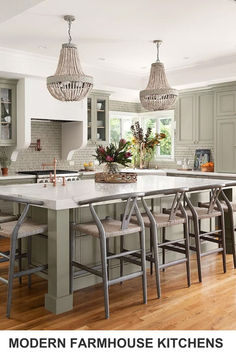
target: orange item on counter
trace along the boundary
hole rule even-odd
[[[201,171],[204,172],[214,172],[214,163],[212,162],[208,162],[206,163],[201,165]]]

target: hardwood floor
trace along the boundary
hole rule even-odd
[[[193,330],[200,329],[205,330],[236,329],[236,271],[233,267],[231,254],[227,256],[227,274],[222,273],[221,256],[212,256],[203,258],[203,284],[198,283],[196,265],[194,257],[191,262],[192,276],[192,286],[187,289],[184,264],[174,267],[161,274],[162,282],[162,298],[158,300],[156,296],[155,277],[148,275],[148,304],[143,306],[142,301],[141,279],[136,279],[112,286],[110,290],[110,319],[104,320],[103,294],[102,286],[98,285],[81,290],[74,293],[74,309],[68,313],[56,316],[44,309],[44,295],[47,290],[47,282],[37,276],[33,276],[32,288],[28,290],[26,278],[21,286],[15,281],[14,288],[12,312],[11,320],[5,317],[6,301],[6,286],[0,283],[0,329],[21,330],[38,330],[42,329],[53,330],[68,329],[113,330]],[[0,274],[4,275],[7,270],[6,263],[0,266]]]

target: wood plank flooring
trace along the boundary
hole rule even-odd
[[[206,330],[214,329],[219,330],[236,330],[236,271],[233,267],[231,255],[227,255],[227,274],[222,273],[221,256],[214,256],[203,257],[203,284],[198,283],[197,276],[196,261],[194,257],[191,262],[192,276],[192,285],[189,289],[186,284],[185,265],[178,265],[161,274],[162,284],[162,299],[156,299],[155,277],[148,274],[148,305],[142,305],[142,298],[141,279],[136,279],[112,286],[110,290],[110,319],[104,320],[103,294],[102,286],[98,285],[74,292],[74,309],[68,313],[56,316],[44,309],[44,295],[47,291],[47,282],[37,276],[33,276],[32,288],[28,290],[26,278],[21,286],[15,281],[14,285],[13,302],[11,319],[5,318],[6,300],[6,286],[0,283],[0,329],[21,330],[67,330],[71,329],[110,330]],[[0,275],[6,275],[7,268],[6,263],[0,265]]]

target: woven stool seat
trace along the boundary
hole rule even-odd
[[[39,234],[47,232],[48,226],[45,224],[40,224],[30,219],[26,219],[26,221],[21,225],[19,229],[18,238],[22,238]],[[17,223],[17,221],[9,221],[11,222],[7,222],[0,224],[0,236],[11,238],[12,234],[13,231]]]
[[[225,201],[220,201],[221,206],[226,213],[228,211],[228,207]],[[199,207],[207,208],[209,207],[209,203],[205,202],[206,203],[201,202],[197,204],[199,205]],[[235,211],[236,213],[236,203],[230,203],[232,207],[234,213]]]
[[[15,220],[18,218],[16,216],[5,213],[0,211],[0,223],[2,223]]]
[[[199,219],[208,219],[212,217],[214,217],[221,216],[221,212],[215,209],[210,213],[208,213],[207,209],[203,207],[194,207],[195,210],[197,214]],[[193,217],[191,210],[187,207],[186,210],[188,217],[192,219]]]
[[[122,225],[121,221],[110,218],[109,218],[101,220],[106,234],[106,237],[113,237],[120,236],[126,234],[130,234],[134,233],[139,232],[141,231],[141,227],[136,224],[129,223],[128,228],[124,230],[121,230],[121,225]],[[79,231],[88,235],[99,237],[99,231],[97,226],[96,223],[92,222],[87,222],[89,223],[77,224],[75,225],[75,229]]]
[[[157,226],[158,227],[162,228],[164,227],[168,227],[174,225],[183,224],[187,221],[182,217],[180,216],[176,216],[171,220],[169,220],[169,214],[157,213],[153,213]],[[142,217],[144,222],[145,227],[149,227],[151,226],[149,217],[148,216],[146,213],[142,213]],[[131,216],[131,222],[133,223],[137,223],[137,219],[134,215],[132,218]]]

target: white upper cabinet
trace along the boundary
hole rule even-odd
[[[204,91],[200,92],[195,92],[180,94],[179,100],[176,109],[175,113],[175,117],[177,122],[177,137],[178,143],[183,144],[199,144],[212,143],[214,138],[214,97],[213,92],[208,91]]]

